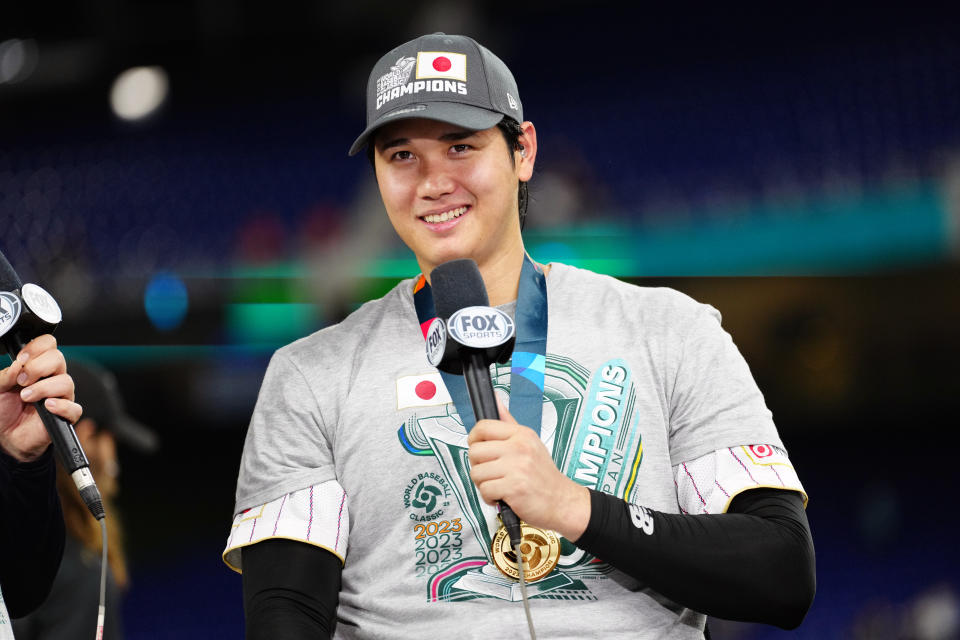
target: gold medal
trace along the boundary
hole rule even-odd
[[[560,556],[560,539],[556,533],[521,523],[521,538],[520,551],[523,558],[525,581],[533,582],[545,577],[557,566]],[[492,542],[492,556],[494,564],[505,576],[519,581],[519,572],[517,566],[517,557],[512,549],[506,528],[501,524]]]

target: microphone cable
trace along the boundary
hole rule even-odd
[[[33,403],[53,443],[54,451],[64,469],[68,472],[89,512],[100,523],[102,546],[102,557],[98,613],[95,640],[102,640],[105,620],[105,612],[108,541],[103,500],[89,467],[89,463],[78,441],[72,425],[64,419],[51,413],[44,405],[42,400]],[[23,349],[24,343],[16,343],[17,350]]]
[[[536,640],[536,636],[529,604],[527,592],[523,557],[518,544],[514,549],[518,562],[517,562],[519,577],[519,581],[523,605],[531,640]]]
[[[105,611],[108,541],[103,500],[89,467],[85,454],[77,441],[73,426],[67,421],[53,414],[44,406],[42,400],[33,404],[52,439],[54,451],[63,467],[67,470],[89,512],[100,524],[102,544],[102,558],[97,626],[95,640],[102,640],[105,620]],[[76,443],[76,447],[72,452],[68,448],[71,442]]]
[[[106,583],[108,562],[108,541],[105,517],[99,518],[102,541],[102,555],[99,598],[99,602],[95,640],[102,640],[105,620]]]
[[[428,362],[444,373],[463,376],[463,382],[476,420],[499,419],[500,415],[488,367],[493,361],[505,362],[514,345],[515,331],[512,318],[500,310],[490,307],[486,287],[476,262],[469,258],[448,261],[435,267],[432,272],[431,289],[435,318],[425,332]],[[517,560],[518,574],[523,605],[531,640],[537,640],[528,601],[522,550],[522,526],[516,514],[503,500],[498,500],[498,512]],[[505,329],[492,336],[473,336],[455,331],[457,316],[471,309],[498,314],[506,320]],[[459,401],[456,410],[463,412]],[[418,302],[418,318],[421,312]]]
[[[518,576],[525,615],[531,640],[537,640],[529,604],[524,566],[524,560],[522,550],[522,525],[519,519],[510,507],[504,501],[499,501],[500,519],[507,531],[511,546],[517,560]]]

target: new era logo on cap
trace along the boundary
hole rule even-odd
[[[424,51],[417,54],[416,79],[430,79],[434,78],[458,80],[463,82],[467,82],[467,58],[465,54],[448,52],[432,52]]]

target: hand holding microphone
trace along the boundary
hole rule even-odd
[[[92,515],[99,520],[104,517],[102,498],[90,472],[88,462],[71,424],[81,416],[82,409],[74,401],[73,381],[66,373],[66,363],[51,334],[61,321],[60,308],[50,294],[35,284],[24,284],[6,258],[0,252],[0,342],[14,362],[0,374],[0,444],[12,455],[28,460],[38,457],[45,449],[48,441],[52,441],[60,463],[70,475]],[[49,440],[42,437],[41,428],[46,430]]]
[[[72,379],[66,373],[66,363],[53,335],[45,334],[30,341],[7,368],[0,371],[0,445],[9,455],[22,462],[32,461],[40,456],[50,444],[51,440],[32,402],[42,402],[44,407],[52,413],[70,422],[78,421],[83,409],[74,401],[74,387]]]
[[[506,363],[511,357],[516,338],[514,319],[497,309],[489,307],[486,288],[476,263],[468,258],[440,264],[430,274],[436,317],[425,331],[428,361],[446,374],[462,374],[476,422],[469,430],[468,439],[471,476],[485,502],[498,505],[503,528],[493,540],[493,561],[502,572],[518,580],[531,639],[537,640],[527,596],[526,575],[527,553],[533,551],[532,542],[525,543],[519,513],[529,525],[552,529],[575,541],[586,528],[590,513],[590,492],[568,479],[558,470],[536,431],[516,422],[494,393],[489,367],[494,362]],[[553,569],[559,556],[559,541],[554,533],[540,532],[553,538],[555,555],[549,563],[536,567],[542,570],[537,579]],[[501,532],[506,534],[514,558],[507,556]],[[465,409],[458,400],[457,406],[462,416]],[[524,396],[537,403],[541,402],[539,395],[531,398]]]
[[[486,288],[476,263],[468,258],[446,262],[436,267],[431,274],[431,285],[437,317],[426,331],[428,361],[442,371],[463,375],[470,401],[477,421],[500,418],[489,372],[489,365],[494,361],[505,362],[509,359],[514,341],[513,321],[505,314],[489,306]],[[506,503],[500,500],[498,504],[501,519],[508,533],[513,547],[518,549],[522,535],[519,518]]]
[[[576,540],[586,528],[590,512],[589,490],[572,481],[560,472],[536,432],[516,422],[495,396],[490,378],[489,365],[495,361],[503,363],[510,358],[515,337],[512,319],[504,313],[488,306],[486,289],[476,263],[468,258],[440,264],[431,272],[431,285],[437,318],[426,332],[428,360],[442,371],[463,375],[477,422],[468,435],[471,476],[485,501],[499,504],[502,520],[509,533],[512,546],[518,547],[521,536],[518,512],[528,524],[554,530],[572,540]]]
[[[507,409],[499,400],[500,420],[479,420],[468,436],[471,478],[477,486],[481,496],[488,504],[503,499],[527,524],[555,531],[574,543],[586,529],[590,513],[590,490],[575,483],[560,472],[546,447],[534,431],[516,422]]]

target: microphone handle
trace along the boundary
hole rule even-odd
[[[489,364],[481,351],[473,349],[464,349],[461,353],[463,364],[463,374],[474,413],[477,420],[490,419],[500,419],[496,398],[489,371]]]
[[[101,495],[89,469],[89,464],[72,425],[61,417],[51,413],[41,401],[33,403],[53,443],[54,451],[61,464],[71,477],[88,509],[97,520],[102,519],[105,514]]]
[[[481,351],[473,349],[464,349],[461,353],[464,377],[468,393],[475,416],[478,421],[484,419],[499,419],[499,412],[489,372],[489,364]],[[506,502],[499,500],[498,505],[500,517],[508,533],[514,551],[519,557],[522,532],[519,518]]]
[[[88,467],[89,463],[80,445],[72,425],[62,418],[50,412],[41,401],[33,403],[51,439],[58,459],[65,470],[71,474],[83,467]]]
[[[56,456],[75,484],[82,498],[93,516],[98,519],[102,519],[105,513],[101,496],[89,468],[89,463],[81,446],[72,425],[61,417],[50,412],[41,400],[33,404],[52,442]],[[28,341],[24,341],[18,333],[8,341],[8,352],[13,359],[23,349]]]

